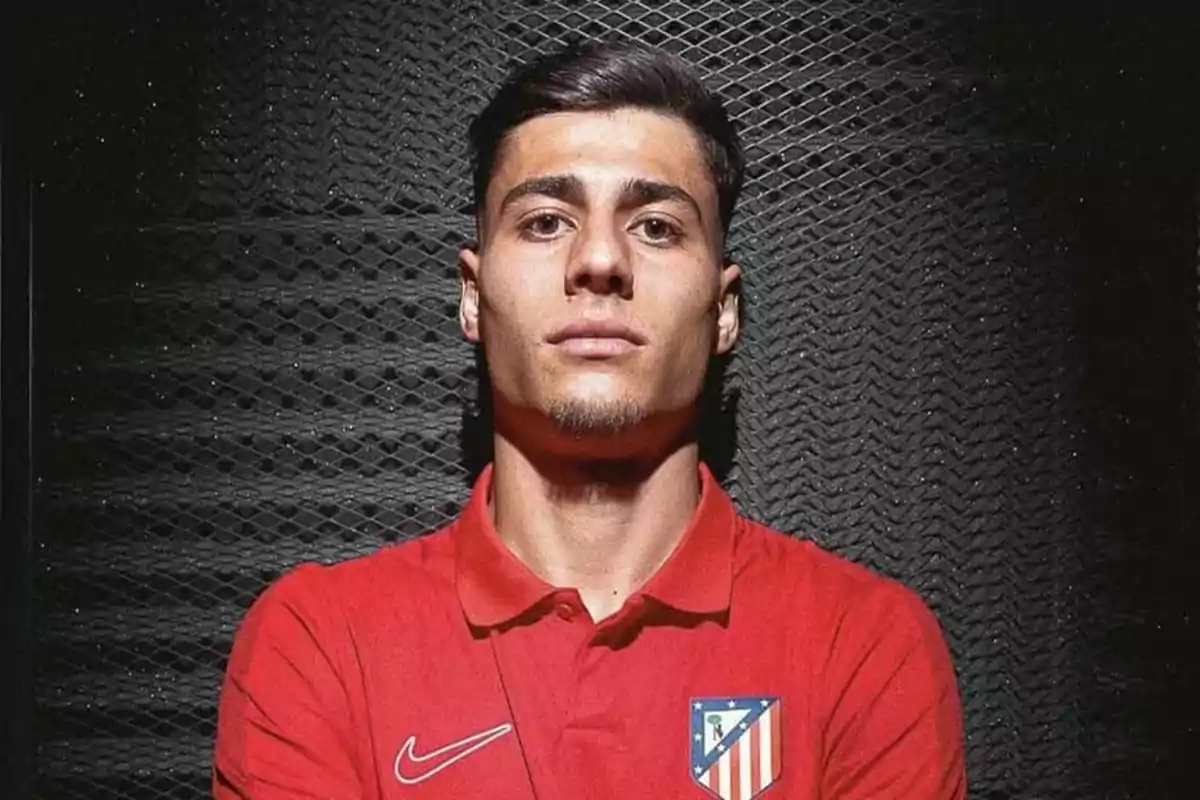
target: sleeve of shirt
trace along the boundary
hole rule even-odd
[[[350,800],[363,796],[354,764],[349,707],[345,687],[337,668],[338,627],[329,619],[329,605],[312,579],[320,575],[320,568],[309,565],[298,568],[269,587],[252,606],[236,634],[221,692],[213,767],[213,790],[216,800],[273,800],[285,798],[336,798]]]
[[[851,607],[840,621],[826,668],[825,758],[821,796],[827,800],[855,800],[884,797],[929,800],[962,800],[966,793],[961,712],[953,666],[937,620],[915,593],[889,581],[883,588],[869,591]]]

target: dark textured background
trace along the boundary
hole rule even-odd
[[[219,678],[235,626],[255,593],[295,562],[347,558],[439,526],[458,510],[480,450],[473,354],[457,333],[455,248],[471,230],[463,127],[509,63],[573,35],[620,35],[660,44],[695,61],[728,98],[749,146],[749,180],[731,242],[746,272],[746,330],[724,385],[731,430],[714,433],[729,489],[747,515],[813,540],[912,584],[939,613],[960,674],[973,798],[1172,797],[1195,733],[1184,643],[1194,602],[1185,588],[1196,516],[1199,323],[1196,17],[1053,11],[1054,4],[911,2],[506,3],[477,0],[259,2],[159,4],[135,13],[113,4],[31,6],[17,15],[23,67],[14,77],[34,188],[33,596],[29,597],[34,646],[36,792],[43,798],[191,798],[205,796]]]

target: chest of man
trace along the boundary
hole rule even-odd
[[[361,737],[356,760],[370,796],[381,798],[487,798],[491,800],[574,800],[622,797],[750,799],[770,790],[770,797],[800,800],[816,796],[822,750],[818,687],[797,623],[784,608],[742,603],[725,616],[691,616],[645,601],[646,606],[595,625],[571,592],[559,592],[532,621],[488,630],[472,630],[452,606],[425,608],[423,625],[398,618],[357,631],[359,673],[348,689]]]

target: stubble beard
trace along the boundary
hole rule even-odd
[[[548,416],[561,430],[578,438],[603,437],[614,436],[632,429],[645,420],[648,414],[644,406],[628,398],[599,401],[587,401],[575,398],[555,400],[548,409]]]

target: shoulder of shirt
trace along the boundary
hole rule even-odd
[[[453,591],[453,546],[449,535],[456,521],[438,530],[398,543],[386,545],[373,552],[333,563],[302,562],[289,569],[265,590],[260,600],[278,603],[312,605],[335,605],[347,612],[358,612],[385,605],[394,608],[429,598],[434,592]]]
[[[777,575],[783,586],[801,590],[801,596],[820,598],[823,605],[836,615],[852,612],[858,615],[880,615],[897,618],[906,617],[922,625],[932,618],[932,613],[920,594],[899,581],[824,548],[812,540],[778,531],[742,516],[745,551],[738,559],[740,567],[758,562]]]

